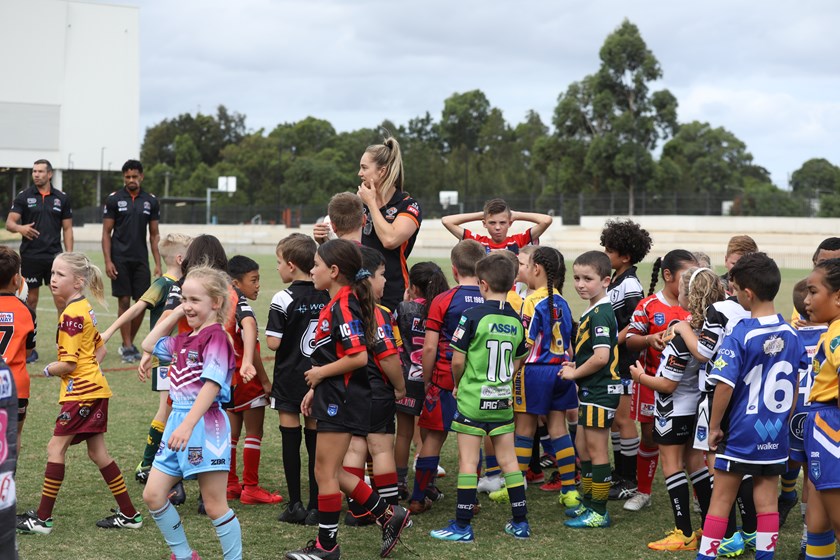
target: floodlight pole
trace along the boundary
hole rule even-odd
[[[104,165],[104,152],[107,147],[101,147],[100,160],[100,166],[97,174],[96,195],[96,204],[97,206],[101,204],[101,178]]]
[[[206,194],[206,224],[210,226],[211,220],[211,193],[228,192],[223,189],[218,189],[208,188]]]

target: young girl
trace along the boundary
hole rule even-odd
[[[178,560],[200,558],[189,546],[179,514],[167,499],[169,491],[180,479],[198,479],[205,511],[211,519],[222,546],[223,556],[226,560],[240,560],[242,556],[240,523],[226,501],[226,485],[229,458],[230,424],[220,405],[230,399],[230,385],[235,364],[233,348],[223,326],[229,314],[228,278],[226,274],[210,267],[200,265],[191,268],[182,285],[182,304],[168,316],[160,321],[142,343],[143,351],[153,353],[162,363],[170,363],[170,397],[173,403],[162,441],[166,442],[158,452],[144,491],[143,498],[172,552],[172,557]],[[191,331],[173,337],[167,336],[181,318],[186,318]]]
[[[369,453],[372,459],[373,481],[379,495],[390,505],[398,504],[397,472],[394,456],[394,443],[396,400],[405,397],[405,383],[389,310],[377,305],[376,312],[377,327],[373,350],[369,355],[367,371],[371,389],[371,412],[369,433],[366,438],[354,435],[343,463],[343,469],[362,479],[364,476],[365,460]],[[377,302],[382,296],[385,285],[385,260],[380,252],[369,247],[361,247],[363,268],[373,274],[367,279]],[[356,502],[351,500],[349,509],[345,518],[345,524],[362,525],[375,522],[368,513]]]
[[[636,274],[636,264],[642,261],[651,249],[652,241],[649,232],[631,220],[611,220],[606,222],[601,234],[600,242],[609,258],[613,273],[608,291],[618,325],[619,357],[619,374],[622,380],[622,392],[611,432],[615,473],[610,491],[610,499],[627,500],[637,491],[637,458],[640,440],[636,424],[630,417],[633,383],[630,377],[629,368],[637,359],[638,353],[629,351],[626,345],[626,337],[634,311],[644,296],[644,289]]]
[[[68,303],[60,315],[57,336],[58,360],[50,363],[43,370],[45,376],[62,378],[59,402],[62,406],[53,435],[47,446],[47,461],[41,500],[38,508],[17,517],[17,530],[26,533],[49,534],[53,529],[52,511],[65,474],[65,456],[70,446],[86,440],[89,458],[96,464],[118,504],[115,514],[96,523],[101,528],[141,528],[143,519],[131,503],[121,471],[106,449],[104,434],[107,430],[108,406],[112,393],[99,365],[105,354],[105,347],[96,326],[95,314],[83,291],[88,287],[98,302],[105,304],[101,272],[82,252],[60,253],[53,261],[50,284],[50,289],[54,297]]]
[[[406,499],[410,496],[407,487],[408,460],[411,444],[415,434],[415,425],[425,398],[421,361],[425,330],[425,321],[431,301],[438,295],[449,289],[447,279],[439,266],[432,262],[420,262],[411,267],[409,274],[408,300],[399,303],[395,312],[397,328],[402,342],[401,357],[406,390],[406,396],[396,402],[397,433],[394,452],[398,479],[398,488],[400,499]]]
[[[809,461],[808,492],[810,497],[806,513],[807,537],[806,558],[830,558],[836,554],[835,536],[840,533],[840,464],[837,440],[837,435],[840,431],[840,410],[838,406],[838,374],[840,370],[840,259],[834,258],[818,263],[807,279],[808,294],[805,299],[806,310],[812,323],[828,323],[828,330],[821,339],[813,364],[815,375],[809,398],[810,405],[804,428],[804,455]]]
[[[663,336],[671,323],[687,319],[688,313],[678,303],[680,278],[684,270],[697,264],[692,253],[684,250],[673,250],[655,261],[652,272],[649,295],[636,306],[626,337],[626,347],[630,352],[643,352],[642,360],[646,375],[655,376],[661,359],[661,353],[665,346]],[[637,491],[624,505],[624,510],[637,511],[650,504],[652,483],[657,467],[659,456],[658,447],[653,440],[654,402],[653,389],[634,383],[630,417],[641,424],[641,442],[637,458]],[[661,291],[653,293],[658,281],[660,267],[665,285]]]
[[[302,414],[317,419],[318,438],[315,473],[319,489],[318,504],[319,528],[318,537],[299,550],[288,552],[285,556],[291,560],[302,558],[340,559],[340,550],[337,540],[342,491],[373,514],[382,528],[381,557],[389,555],[409,520],[409,511],[397,505],[391,506],[358,477],[342,469],[342,461],[348,449],[352,435],[367,435],[370,425],[371,388],[368,379],[368,346],[375,342],[377,325],[374,297],[367,279],[372,273],[362,267],[361,253],[357,245],[349,241],[339,239],[326,242],[318,250],[311,274],[316,289],[327,289],[332,299],[320,314],[312,356],[312,368],[304,374],[310,388],[301,405]]]
[[[647,376],[639,362],[629,368],[634,381],[655,391],[655,431],[652,438],[659,446],[664,474],[676,527],[662,539],[648,544],[649,548],[656,550],[697,550],[700,535],[692,529],[690,510],[689,477],[696,493],[701,510],[701,527],[711,498],[711,480],[702,451],[694,448],[693,439],[697,407],[700,396],[698,382],[701,363],[692,356],[685,339],[677,333],[664,349],[656,377]],[[690,314],[689,324],[697,333],[703,323],[706,310],[713,303],[725,299],[724,287],[717,274],[707,268],[693,268],[685,271],[681,278],[679,302]]]
[[[572,322],[571,310],[559,290],[565,278],[565,266],[562,254],[554,248],[540,246],[531,254],[526,274],[529,287],[533,292],[523,301],[522,320],[526,330],[526,342],[529,352],[524,361],[524,366],[514,376],[515,447],[520,469],[526,471],[531,458],[539,415],[547,415],[547,429],[551,439],[562,487],[561,503],[566,508],[576,508],[581,500],[575,488],[575,451],[567,428],[565,411],[578,408],[577,389],[574,382],[562,379],[557,374],[559,367],[570,359]],[[491,493],[491,500],[497,494]]]

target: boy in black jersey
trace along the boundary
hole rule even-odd
[[[303,374],[311,367],[310,357],[320,312],[329,300],[327,292],[315,289],[309,274],[317,247],[311,238],[302,234],[293,234],[279,241],[276,250],[278,271],[282,280],[291,283],[286,289],[277,293],[271,302],[266,330],[267,346],[276,353],[271,399],[271,405],[279,414],[284,471],[288,486],[289,506],[280,514],[279,521],[317,525],[317,503],[318,489],[314,474],[316,434],[315,419],[308,417],[304,418],[304,431],[308,460],[308,471],[310,484],[308,503],[304,509],[301,499],[301,462],[300,453],[301,435],[300,412],[301,401],[308,390]]]

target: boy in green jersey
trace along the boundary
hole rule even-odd
[[[578,256],[573,265],[575,289],[581,298],[589,301],[590,307],[582,314],[576,338],[574,363],[565,363],[560,373],[563,379],[574,380],[577,384],[580,404],[577,449],[581,460],[583,501],[579,507],[566,510],[566,514],[572,518],[564,525],[575,528],[594,528],[607,527],[611,524],[606,508],[611,479],[611,474],[608,451],[609,431],[622,391],[622,386],[617,370],[618,357],[617,322],[606,290],[610,283],[611,267],[609,257],[601,251],[590,251]]]
[[[503,471],[514,517],[506,524],[505,531],[516,538],[530,538],[523,477],[515,454],[512,397],[512,377],[527,352],[521,319],[506,300],[508,290],[513,283],[516,273],[514,264],[502,253],[491,253],[476,263],[476,274],[484,302],[464,312],[451,340],[452,361],[457,407],[451,429],[458,433],[459,467],[456,518],[448,527],[430,532],[432,537],[450,541],[469,542],[475,540],[471,524],[476,497],[477,469],[483,437],[491,436],[497,459]]]

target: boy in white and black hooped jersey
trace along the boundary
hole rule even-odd
[[[308,389],[303,373],[311,367],[310,361],[319,314],[330,298],[326,291],[316,290],[309,276],[317,246],[313,239],[301,234],[293,234],[279,241],[276,251],[278,271],[283,281],[292,283],[285,289],[275,294],[270,305],[266,334],[268,348],[276,352],[271,398],[271,407],[278,411],[281,435],[284,472],[288,487],[288,507],[280,514],[279,521],[316,525],[318,487],[314,475],[316,432],[314,418],[304,417],[304,438],[309,461],[309,497],[305,509],[301,500],[301,464],[300,449],[301,441],[300,410],[301,402]]]

